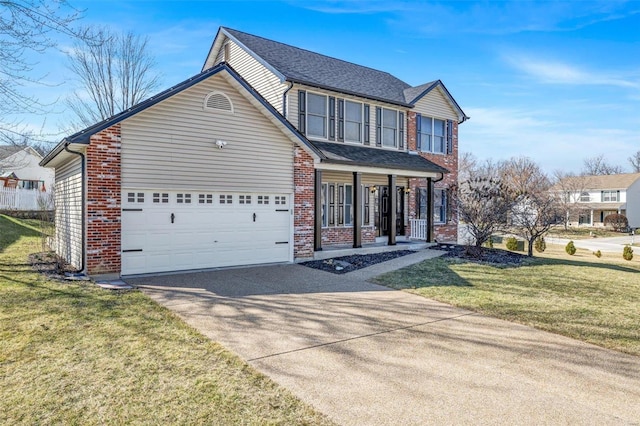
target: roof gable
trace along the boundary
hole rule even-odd
[[[628,188],[640,179],[640,173],[622,173],[624,174],[574,176],[565,178],[564,185],[556,184],[553,189],[562,190],[563,186],[572,188],[574,187],[582,189],[586,191],[591,190],[624,190]]]
[[[456,112],[461,122],[468,118],[439,79],[419,86],[413,87],[389,73],[356,64],[250,34],[225,27],[220,27],[203,68],[205,69],[213,64],[226,38],[230,39],[282,80],[330,90],[412,108],[421,97],[436,87],[440,87],[448,101]]]
[[[122,112],[112,117],[80,131],[64,139],[41,161],[40,165],[44,166],[63,150],[69,144],[89,144],[91,136],[149,108],[166,99],[173,96],[218,73],[225,71],[236,84],[240,88],[257,101],[256,105],[261,105],[273,117],[272,121],[278,124],[282,130],[289,134],[297,143],[313,155],[317,157],[322,157],[321,153],[314,147],[277,111],[248,84],[241,76],[225,63],[221,63],[215,67],[204,71]]]

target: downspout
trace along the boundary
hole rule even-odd
[[[79,270],[80,273],[84,272],[85,267],[85,263],[86,252],[85,248],[86,230],[86,201],[86,181],[85,158],[84,154],[80,152],[71,150],[68,148],[71,142],[66,142],[63,150],[71,154],[79,156],[81,160],[81,180],[82,184],[81,189],[81,226],[82,230],[81,247],[81,264]]]
[[[282,105],[283,115],[286,119],[287,117],[287,95],[288,93],[292,88],[294,84],[293,82],[289,82],[290,85],[289,86],[285,91],[283,94],[283,107]]]

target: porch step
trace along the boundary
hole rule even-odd
[[[436,243],[431,243],[411,241],[398,241],[396,246],[391,246],[384,244],[372,244],[366,245],[361,248],[353,248],[341,246],[334,246],[324,247],[322,251],[314,252],[313,260],[318,260],[353,255],[361,255],[403,250],[412,250],[416,251],[428,248],[436,245]]]

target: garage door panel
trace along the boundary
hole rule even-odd
[[[289,196],[281,194],[263,194],[211,193],[157,190],[127,190],[134,193],[145,192],[143,203],[131,203],[123,196],[122,242],[122,271],[124,275],[133,274],[279,262],[290,261],[291,215],[287,205],[274,205],[277,197],[279,203],[291,200]],[[166,202],[152,202],[154,192],[167,193]],[[186,194],[191,194],[191,203],[184,202]],[[138,249],[142,252],[126,252],[125,249]],[[180,193],[183,203],[178,203]],[[259,196],[263,203],[258,205]],[[240,194],[244,203],[240,204]],[[269,204],[264,204],[268,198]]]

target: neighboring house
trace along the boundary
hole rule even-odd
[[[603,226],[604,218],[610,214],[624,214],[629,221],[629,226],[633,228],[640,227],[640,173],[581,176],[576,176],[567,178],[555,185],[552,190],[562,194],[563,199],[569,207],[568,221],[570,225]]]
[[[457,181],[458,125],[467,118],[440,80],[414,88],[386,73],[222,27],[218,32],[201,73],[113,117],[65,139],[40,163],[56,169],[56,250],[73,265],[91,274],[132,274],[290,261],[311,258],[324,247],[343,245],[357,248],[378,240],[393,245],[400,239],[418,236],[427,240],[457,240],[457,220],[447,206],[447,189]]]
[[[39,163],[43,158],[36,150],[31,147],[17,146],[10,146],[0,146],[0,177],[0,187],[10,187],[24,189],[35,189],[44,191],[52,187],[54,180],[54,171],[49,168],[40,166]]]

